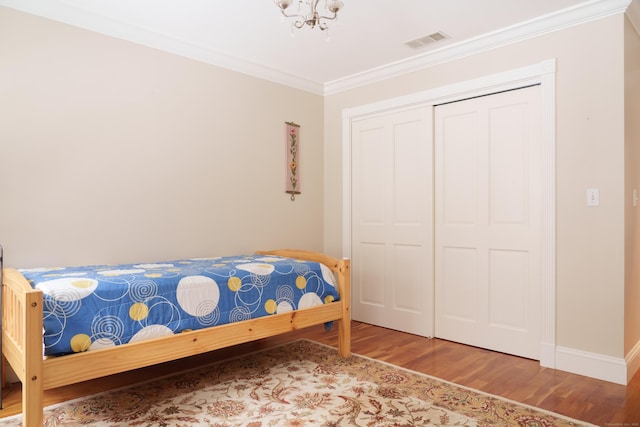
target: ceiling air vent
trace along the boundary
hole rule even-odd
[[[417,49],[440,41],[448,38],[448,36],[441,32],[436,32],[429,35],[418,38],[404,43],[406,45],[414,49]]]

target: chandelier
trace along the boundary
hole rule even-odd
[[[292,0],[274,0],[274,2],[280,9],[283,17],[296,19],[292,23],[292,27],[300,29],[307,25],[312,28],[318,27],[321,30],[328,30],[327,21],[336,19],[338,11],[343,7],[343,2],[338,0],[324,0],[324,7],[325,11],[318,11],[318,4],[321,0],[297,0],[298,6],[296,13],[287,13],[287,9],[291,6]]]

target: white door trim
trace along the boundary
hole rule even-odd
[[[344,110],[342,114],[343,128],[343,253],[346,258],[351,256],[351,122],[391,111],[397,111],[418,106],[433,106],[446,102],[450,102],[522,87],[534,84],[540,84],[542,93],[542,180],[541,186],[542,222],[542,256],[541,341],[540,364],[545,367],[555,368],[556,338],[555,332],[556,322],[556,265],[555,261],[556,245],[555,162],[555,137],[556,59],[549,59],[533,65],[450,85]]]

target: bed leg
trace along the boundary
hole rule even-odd
[[[6,359],[3,354],[0,359],[0,369],[1,373],[0,386],[0,409],[4,408],[3,407],[3,400],[4,396],[3,394],[3,390],[6,386]]]
[[[338,338],[338,349],[340,356],[345,357],[349,357],[351,353],[350,344],[351,339],[350,336],[350,320],[343,320],[345,319],[339,321]]]
[[[350,259],[342,259],[338,272],[340,287],[340,298],[343,304],[342,318],[339,322],[338,337],[338,348],[339,354],[343,357],[349,357],[351,353],[351,320],[350,307],[351,303],[350,286]]]
[[[41,427],[43,424],[43,391],[41,382],[39,378],[34,379],[27,379],[26,384],[22,384],[22,398],[23,420],[23,427]]]

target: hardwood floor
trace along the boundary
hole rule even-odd
[[[630,385],[624,386],[541,367],[538,362],[437,339],[429,339],[353,321],[352,328],[352,352],[381,360],[486,392],[555,412],[601,426],[640,426],[640,373],[634,377]],[[327,332],[320,326],[283,335],[160,365],[108,377],[45,392],[45,404],[49,405],[81,396],[127,385],[252,351],[268,347],[303,337],[333,346],[337,346],[337,332],[335,327]],[[4,399],[0,417],[5,417],[21,412],[20,385],[12,385],[3,391]]]

